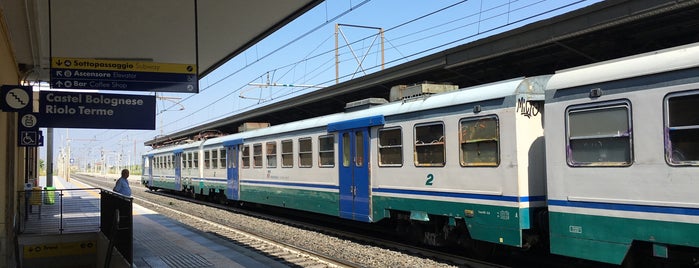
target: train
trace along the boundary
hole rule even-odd
[[[699,43],[685,45],[563,70],[538,76],[524,77],[463,88],[441,84],[421,84],[393,87],[390,101],[364,100],[348,104],[343,112],[272,126],[254,127],[238,133],[153,149],[143,154],[142,184],[153,190],[171,190],[228,202],[245,202],[322,214],[365,223],[391,223],[428,245],[466,245],[476,251],[496,244],[523,250],[543,245],[549,253],[579,259],[612,264],[628,263],[637,259],[696,266],[699,259],[699,73]]]

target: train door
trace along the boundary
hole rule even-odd
[[[339,145],[340,165],[339,169],[340,215],[341,218],[370,222],[369,181],[368,154],[369,144],[369,135],[368,128],[345,130],[339,132]]]
[[[148,155],[143,158],[143,164],[144,170],[142,171],[145,176],[145,182],[146,180],[148,186],[152,186],[153,184],[153,155]]]
[[[179,150],[180,151],[175,151],[173,161],[173,166],[175,175],[175,185],[174,189],[180,191],[178,190],[183,190],[182,186],[181,173],[181,160],[183,151]]]
[[[371,126],[384,125],[384,117],[380,115],[368,117],[360,118],[328,124],[327,132],[338,132],[339,176],[339,213],[341,218],[356,220],[366,222],[371,222],[371,208],[369,160],[370,137],[369,130]]]
[[[227,177],[227,181],[226,194],[227,198],[231,200],[239,200],[239,169],[238,165],[239,153],[240,144],[242,144],[242,140],[236,140],[224,143],[224,147],[226,148]]]

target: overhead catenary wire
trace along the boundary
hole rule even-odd
[[[562,6],[548,10],[514,21],[509,21],[509,12],[511,12],[543,2],[544,0],[514,9],[508,9],[507,13],[509,22],[503,25],[486,30],[454,40],[433,46],[417,52],[406,55],[399,51],[401,57],[387,62],[388,63],[394,63],[400,61],[469,39],[479,35],[495,31],[514,24],[584,2],[585,0],[578,1]],[[281,50],[316,31],[320,28],[338,19],[368,2],[368,0],[352,6],[349,9],[338,15],[328,20],[326,15],[326,21],[277,48],[254,61],[240,68],[204,87],[200,92],[200,94],[243,70]],[[386,31],[391,31],[411,24],[422,19],[439,13],[454,7],[468,1],[461,1],[407,21],[387,29]],[[214,104],[225,99],[235,93],[240,91],[245,87],[241,86],[211,103],[206,107],[194,110],[187,115],[177,120],[160,126],[162,128],[169,126],[183,119],[188,118],[200,112]],[[311,59],[321,57],[325,54],[334,51],[332,50],[326,52],[322,52],[316,55],[307,54],[304,59],[272,70],[276,71],[286,68],[290,68],[278,78],[286,77],[291,71],[296,66]],[[440,34],[444,34],[467,26],[461,26],[450,29],[429,36],[398,44],[389,43],[397,52],[399,47],[415,42],[433,37]],[[401,39],[415,34],[424,32],[452,23],[452,21],[450,21],[399,37],[395,40]],[[270,98],[270,101],[284,97],[298,92],[297,90],[293,90],[287,94]],[[222,116],[228,115],[250,108],[248,107],[243,107],[238,109],[234,109]],[[190,101],[195,95],[191,95],[179,101],[180,103]],[[324,63],[313,69],[313,71],[319,71],[321,70]],[[503,15],[502,13],[484,18],[486,19]],[[328,84],[331,80],[315,84],[319,85]],[[322,74],[320,72],[310,77],[316,78]],[[360,42],[364,39],[353,42],[354,43]],[[164,110],[172,108],[174,104]],[[376,69],[374,66],[367,69]],[[464,20],[462,18],[453,21]],[[368,36],[363,39],[372,38]],[[318,49],[320,45],[313,50]],[[308,76],[304,78],[308,80]],[[493,7],[489,9],[497,8]]]

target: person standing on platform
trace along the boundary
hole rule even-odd
[[[127,178],[129,177],[129,170],[127,169],[123,169],[121,173],[121,177],[116,181],[116,185],[112,190],[123,195],[127,196],[131,196],[131,189],[128,182]]]

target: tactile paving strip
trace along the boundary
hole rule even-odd
[[[213,264],[207,260],[203,257],[197,254],[191,254],[187,255],[179,255],[161,256],[162,260],[171,267],[183,268],[188,267],[213,267]]]
[[[172,241],[162,238],[153,237],[138,231],[134,231],[134,239],[139,241],[139,243],[150,251],[153,255],[153,257],[143,258],[150,267],[173,267],[178,268],[201,267],[213,267],[214,265],[205,258],[198,254],[193,254],[182,248]]]

